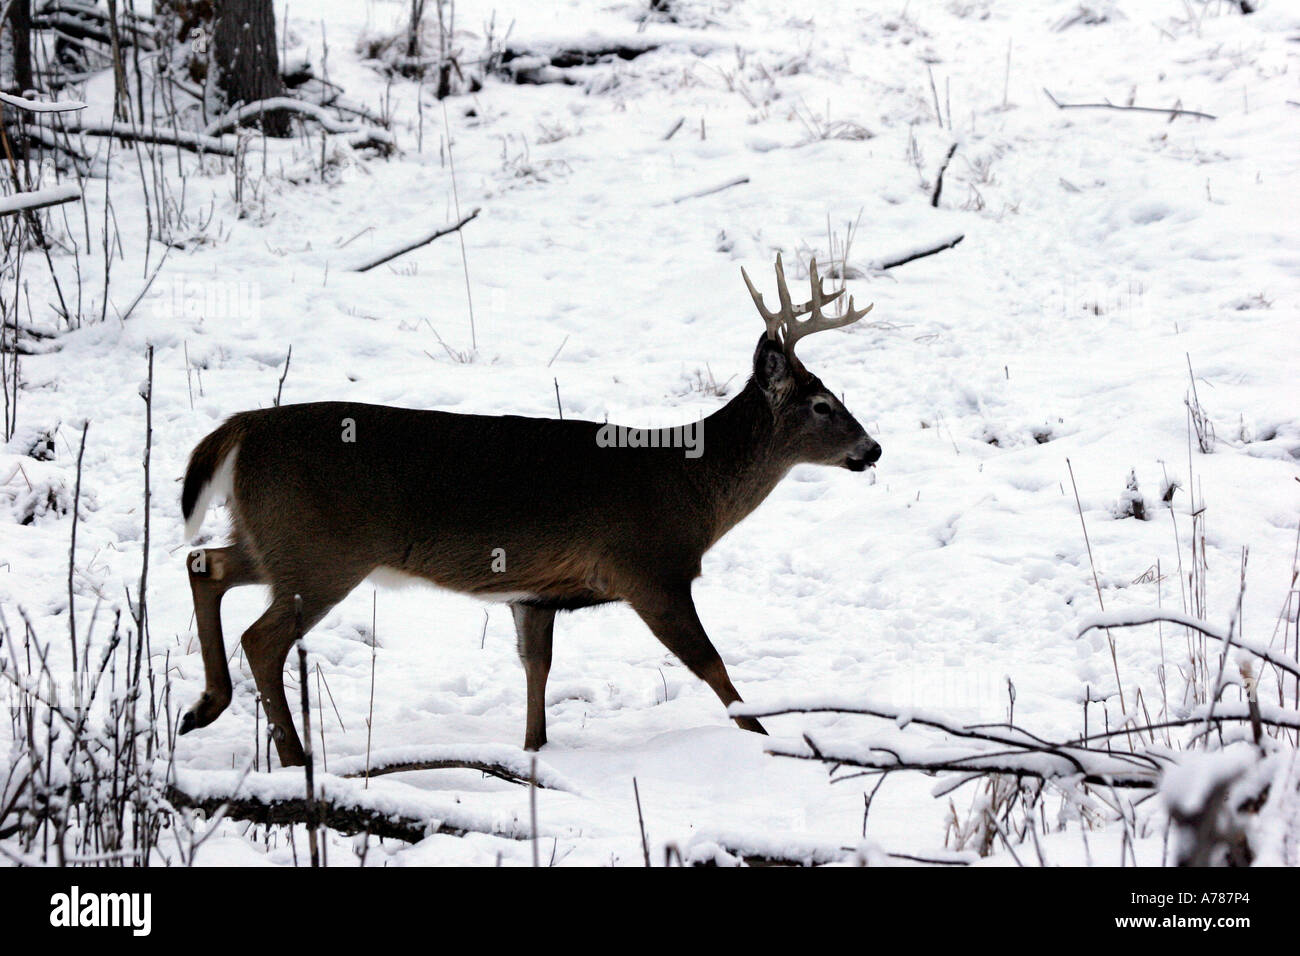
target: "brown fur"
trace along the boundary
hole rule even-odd
[[[191,554],[191,580],[208,687],[182,724],[182,733],[211,723],[231,700],[220,622],[220,598],[229,587],[259,582],[271,585],[271,607],[241,638],[283,764],[298,764],[304,758],[283,689],[281,670],[295,634],[294,598],[301,596],[304,632],[377,568],[399,571],[450,589],[480,596],[511,595],[528,684],[528,748],[545,744],[544,687],[549,670],[554,612],[611,601],[628,602],[662,642],[729,704],[740,699],[695,612],[689,589],[706,550],[757,506],[795,463],[816,462],[861,469],[879,457],[879,448],[817,378],[782,361],[780,347],[763,338],[755,354],[755,376],[733,400],[702,422],[703,455],[692,459],[680,448],[599,448],[597,422],[481,416],[336,402],[294,405],[237,414],[197,445],[186,475],[182,505],[187,517],[226,456],[236,450],[231,503],[236,535],[228,548]],[[757,721],[741,718],[740,726],[762,732]],[[343,441],[351,422],[355,441]]]

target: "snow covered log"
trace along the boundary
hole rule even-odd
[[[360,783],[331,774],[317,774],[314,816],[324,826],[346,835],[363,833],[415,843],[434,833],[461,836],[475,832],[512,840],[527,840],[533,835],[524,821],[477,813],[451,801],[440,800],[414,788],[364,788]],[[167,789],[167,798],[175,807],[200,809],[210,816],[223,808],[225,818],[264,824],[306,824],[310,818],[301,773],[292,771],[245,775],[237,771],[202,771],[178,770],[176,781]]]

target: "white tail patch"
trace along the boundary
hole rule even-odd
[[[200,531],[209,506],[215,500],[228,500],[233,491],[233,471],[239,448],[237,444],[224,458],[208,482],[201,487],[193,512],[186,518],[185,529],[186,538],[192,540]]]

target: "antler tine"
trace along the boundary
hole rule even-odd
[[[804,311],[811,311],[820,318],[820,307],[834,301],[844,294],[846,288],[842,287],[828,296],[824,295],[821,278],[818,273],[816,261],[814,257],[810,261],[810,283],[812,291],[812,298]]]
[[[786,319],[787,326],[796,313],[792,303],[784,274],[781,253],[777,253],[775,269],[779,300],[781,307],[782,317]]]
[[[800,339],[815,332],[844,327],[857,321],[871,311],[873,304],[860,311],[855,311],[853,307],[853,299],[850,295],[846,314],[836,317],[826,317],[821,310],[822,306],[833,301],[844,293],[843,287],[828,297],[823,295],[822,282],[818,274],[815,259],[810,262],[810,281],[812,296],[807,309],[811,313],[806,320],[787,322],[785,326],[785,344],[788,351],[792,352],[794,344]]]
[[[768,337],[774,341],[780,341],[779,331],[783,323],[782,316],[767,309],[761,293],[757,291],[744,268],[742,266],[742,277],[757,309],[766,324]]]

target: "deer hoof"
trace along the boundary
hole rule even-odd
[[[756,719],[745,717],[740,718],[736,718],[736,723],[741,729],[762,735],[769,735],[764,728]]]
[[[179,736],[212,723],[225,709],[229,701],[221,701],[209,693],[205,692],[196,703],[182,718],[178,731]]]

